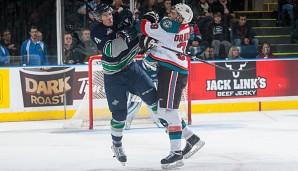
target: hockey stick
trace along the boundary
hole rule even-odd
[[[223,67],[219,65],[210,63],[205,60],[195,57],[192,57],[191,55],[183,53],[178,51],[162,45],[158,44],[154,42],[150,43],[154,46],[162,47],[163,48],[173,52],[177,53],[181,55],[191,57],[189,58],[194,59],[206,64],[210,65],[214,67],[216,67],[223,70],[234,72],[238,72],[242,71],[240,72],[254,70],[257,68],[252,68],[239,70],[231,69]]]

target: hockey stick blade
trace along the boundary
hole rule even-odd
[[[191,57],[189,58],[194,59],[206,64],[210,65],[214,67],[216,67],[220,69],[232,72],[240,72],[254,70],[257,68],[252,68],[239,70],[231,69],[220,66],[216,64],[210,63],[205,60],[195,57],[192,57],[191,55],[183,53],[178,51],[162,45],[156,43],[152,43],[152,45],[164,48],[164,49],[177,53],[181,55]]]

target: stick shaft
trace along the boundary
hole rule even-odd
[[[233,72],[246,71],[252,70],[256,68],[251,68],[247,69],[239,70],[230,69],[220,66],[219,65],[210,63],[205,60],[195,57],[191,57],[192,56],[191,55],[183,53],[178,51],[162,45],[160,45],[156,43],[151,43],[155,46],[158,46],[173,52],[177,53],[181,55],[190,57],[191,59],[194,59],[206,64],[210,65],[214,67],[220,68],[220,69]]]

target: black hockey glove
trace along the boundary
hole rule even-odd
[[[150,37],[148,37],[144,35],[143,34],[140,38],[139,45],[139,47],[145,51],[146,51],[152,47],[153,46],[152,43],[156,43],[156,40]]]
[[[131,25],[133,21],[133,16],[131,11],[127,9],[124,9],[120,11],[118,15],[119,15],[118,22],[118,28],[120,29],[126,27],[131,26]]]
[[[161,118],[158,118],[160,122],[163,126],[167,128],[168,126],[168,122],[165,120]]]
[[[158,23],[159,21],[159,16],[156,12],[152,11],[149,11],[151,12],[146,12],[148,13],[144,14],[143,19],[147,19],[148,20],[152,23]]]
[[[124,39],[125,41],[126,39],[127,44],[137,39],[138,38],[138,34],[135,28],[133,27],[128,27],[124,28],[121,32],[120,30],[117,34],[117,37],[120,37]]]

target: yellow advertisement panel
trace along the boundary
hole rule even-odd
[[[0,69],[0,109],[3,108],[10,108],[10,92],[9,87],[10,89],[9,82],[9,69]]]

